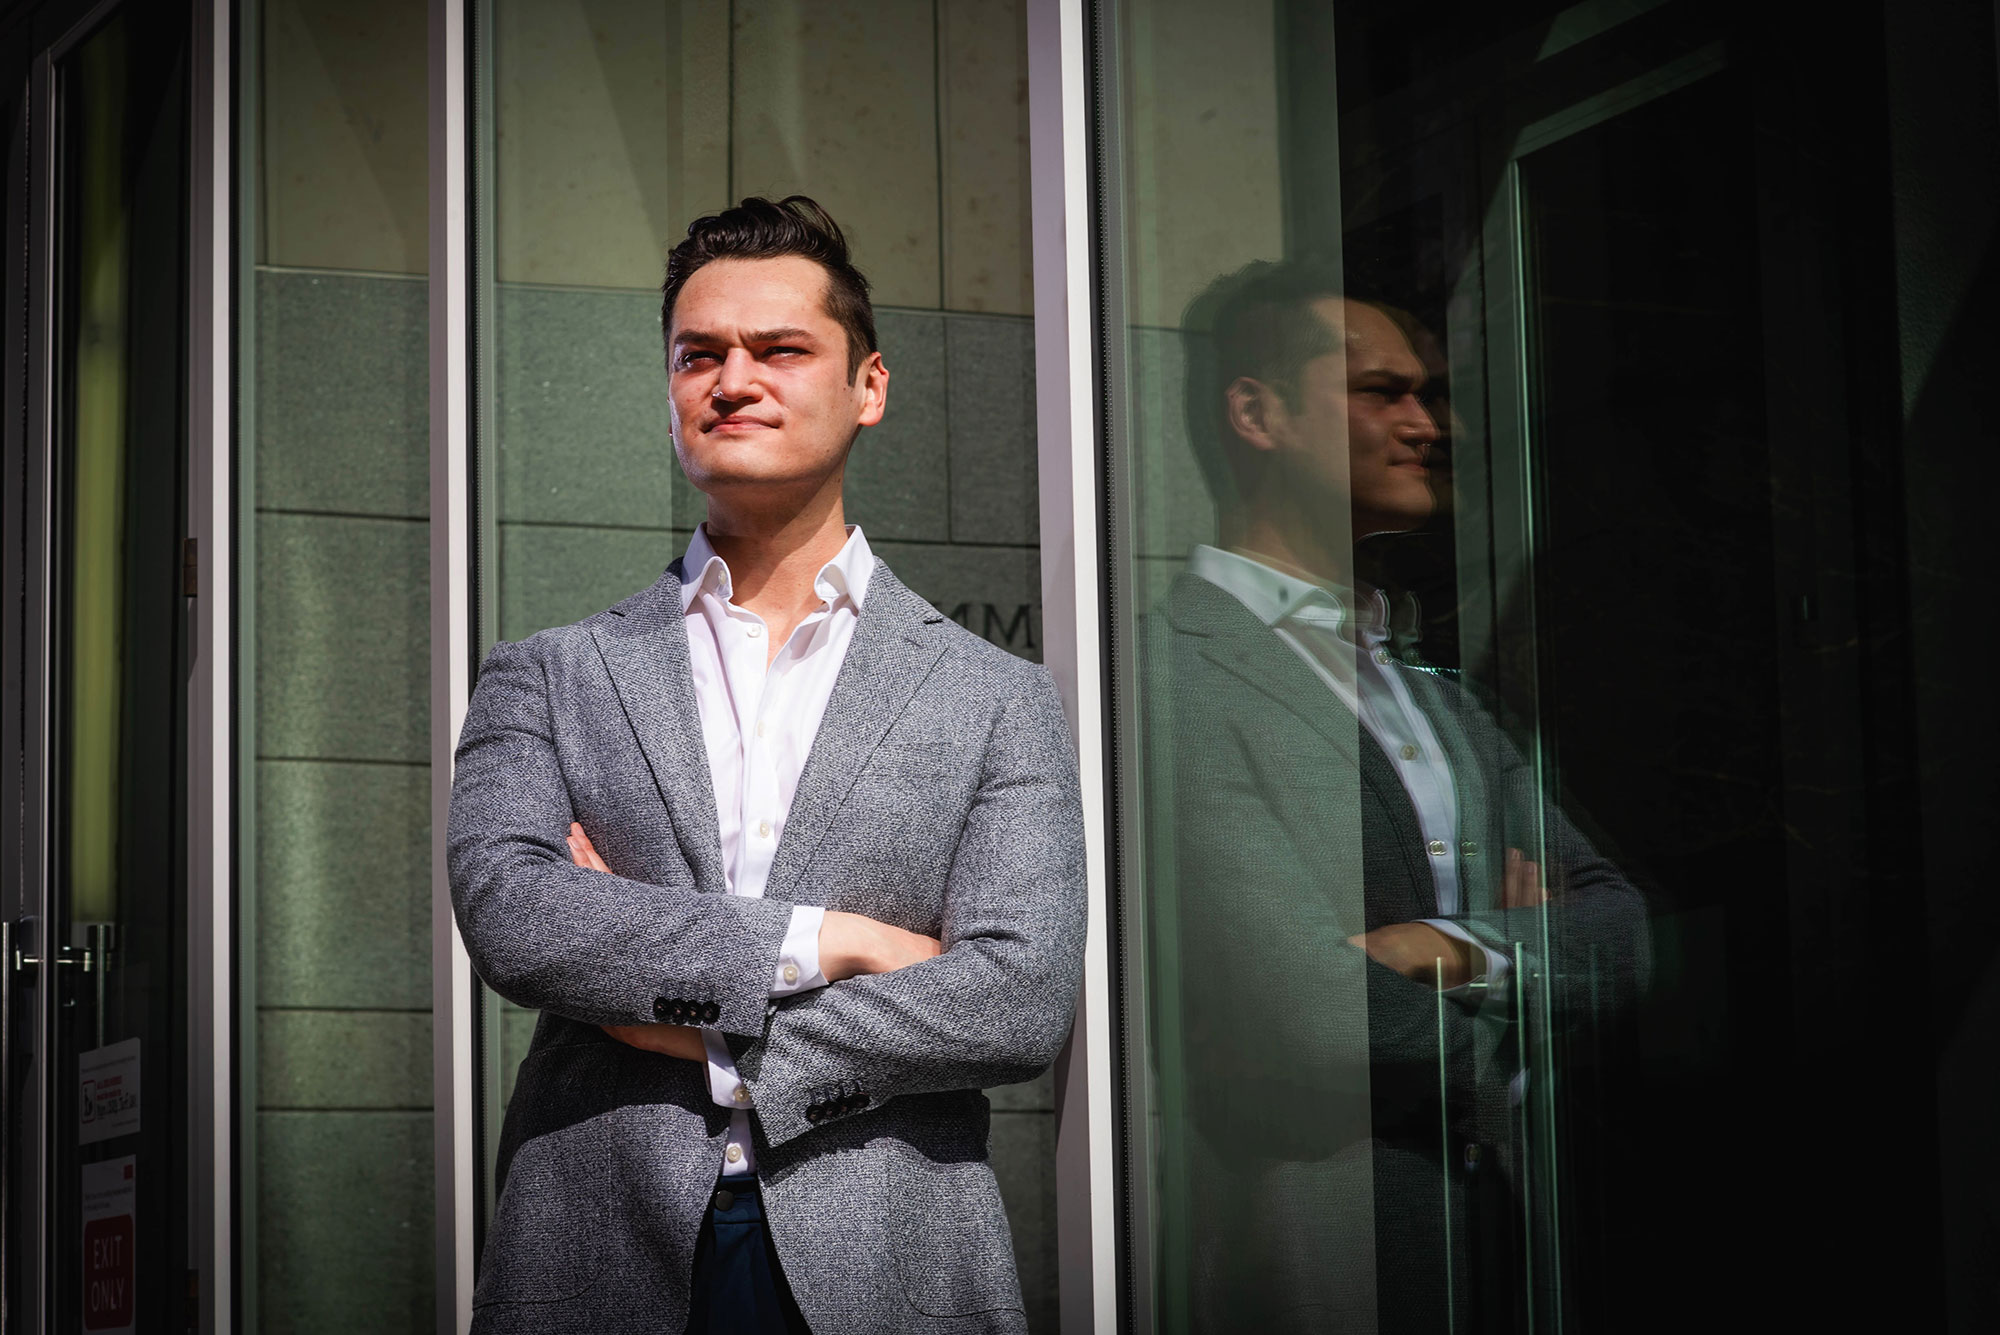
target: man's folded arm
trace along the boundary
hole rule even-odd
[[[1560,982],[1546,993],[1556,1019],[1571,1021],[1618,1011],[1634,1003],[1649,986],[1651,958],[1648,912],[1644,895],[1616,864],[1599,852],[1557,804],[1543,800],[1531,769],[1508,747],[1499,783],[1517,829],[1538,818],[1542,827],[1548,900],[1531,908],[1494,908],[1459,915],[1453,920],[1483,946],[1518,959],[1529,977]]]
[[[1049,677],[1037,672],[1032,685],[1003,709],[990,734],[981,782],[955,851],[947,885],[940,955],[894,971],[850,978],[784,1003],[773,1013],[763,1039],[740,1050],[736,1065],[750,1086],[764,1133],[779,1145],[823,1121],[904,1094],[995,1086],[1030,1078],[1051,1063],[1065,1040],[1081,975],[1086,906],[1082,821],[1076,767],[1061,706]]]
[[[490,987],[513,1003],[598,1025],[637,1025],[664,1021],[752,1036],[762,1033],[774,982],[772,970],[791,926],[792,906],[759,899],[699,893],[692,884],[658,886],[575,866],[566,841],[573,812],[553,738],[547,681],[533,642],[496,644],[482,667],[457,747],[447,842],[449,879],[458,923],[475,968]]]
[[[1600,851],[1560,804],[1546,799],[1537,773],[1469,689],[1437,678],[1423,677],[1424,688],[1450,710],[1478,753],[1488,757],[1497,775],[1492,788],[1504,804],[1509,829],[1542,831],[1543,875],[1549,896],[1546,904],[1525,909],[1500,907],[1459,914],[1453,920],[1485,949],[1519,960],[1530,976],[1558,976],[1575,985],[1556,988],[1550,995],[1557,1015],[1573,1010],[1592,1015],[1629,1006],[1648,989],[1651,965],[1650,934],[1646,897],[1614,862]],[[1555,957],[1544,958],[1544,942]]]
[[[1476,1041],[1468,1011],[1455,1004],[1439,1016],[1436,987],[1398,975],[1351,943],[1366,918],[1359,822],[1307,846],[1275,808],[1285,785],[1328,781],[1322,776],[1292,774],[1227,726],[1193,727],[1179,738],[1174,797],[1161,842],[1174,863],[1178,987],[1190,1056],[1216,1084],[1205,1096],[1222,1105],[1280,1089],[1338,1104],[1389,1090],[1394,1072],[1407,1070],[1417,1097],[1435,1093],[1440,1019],[1453,1048]]]

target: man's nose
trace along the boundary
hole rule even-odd
[[[1396,433],[1399,438],[1412,445],[1428,446],[1439,440],[1440,432],[1437,422],[1426,405],[1414,395],[1408,395],[1403,401],[1402,421],[1397,424]]]
[[[747,349],[733,348],[724,355],[711,397],[737,402],[757,397],[756,362]]]

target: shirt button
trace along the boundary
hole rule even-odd
[[[733,1091],[732,1096],[735,1103],[741,1105],[747,1105],[750,1101],[751,1096],[746,1085],[738,1084]]]
[[[766,724],[764,720],[760,719],[756,724],[755,729],[755,733],[758,738],[764,738],[766,734]]]
[[[1401,747],[1400,752],[1401,758],[1407,761],[1415,759],[1418,754],[1418,748],[1412,744],[1406,744]]]
[[[746,625],[745,631],[747,636],[754,639],[760,637],[763,632],[763,627],[759,624],[755,623],[751,623]]]
[[[758,836],[765,838],[769,838],[771,834],[771,827],[768,821],[760,821],[757,827]]]
[[[799,977],[799,969],[795,964],[787,963],[782,967],[781,976],[786,984],[796,984]]]
[[[1375,660],[1380,664],[1387,665],[1393,662],[1393,656],[1387,649],[1382,649],[1375,652]]]
[[[1431,840],[1427,846],[1429,853],[1433,856],[1445,856],[1448,852],[1448,846],[1443,840]]]
[[[744,1155],[740,1144],[728,1144],[725,1154],[727,1162],[733,1165],[739,1163]]]

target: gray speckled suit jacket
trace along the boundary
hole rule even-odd
[[[755,1099],[759,1170],[770,1228],[800,1308],[816,1331],[1017,1331],[1025,1328],[1007,1221],[987,1158],[988,1104],[979,1089],[1029,1078],[1051,1063],[1066,1035],[1081,971],[1085,913],[1080,797],[1067,727],[1048,673],[984,642],[941,616],[880,565],[797,789],[763,899],[727,895],[713,796],[692,688],[677,561],[652,587],[585,621],[496,646],[483,666],[458,745],[448,837],[453,907],[476,970],[500,995],[543,1012],[508,1109],[499,1150],[502,1185],[474,1296],[476,1332],[680,1332],[695,1242],[726,1138],[728,1113],[710,1102],[702,1065],[632,1049],[597,1028],[669,1019],[721,1030]],[[912,967],[771,1001],[768,985],[793,904],[848,910],[943,940],[941,956]],[[572,866],[564,840],[571,819],[581,822],[614,876]]]

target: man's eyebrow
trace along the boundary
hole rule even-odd
[[[1421,372],[1414,375],[1385,367],[1369,367],[1353,374],[1353,383],[1371,382],[1385,382],[1391,386],[1402,388],[1407,392],[1414,392],[1423,389],[1429,377]]]
[[[749,334],[742,340],[747,344],[764,344],[782,341],[807,341],[815,338],[811,331],[798,327],[781,327],[775,329],[756,331]],[[686,329],[676,335],[674,340],[675,346],[690,345],[716,345],[731,341],[723,335],[702,330]]]

